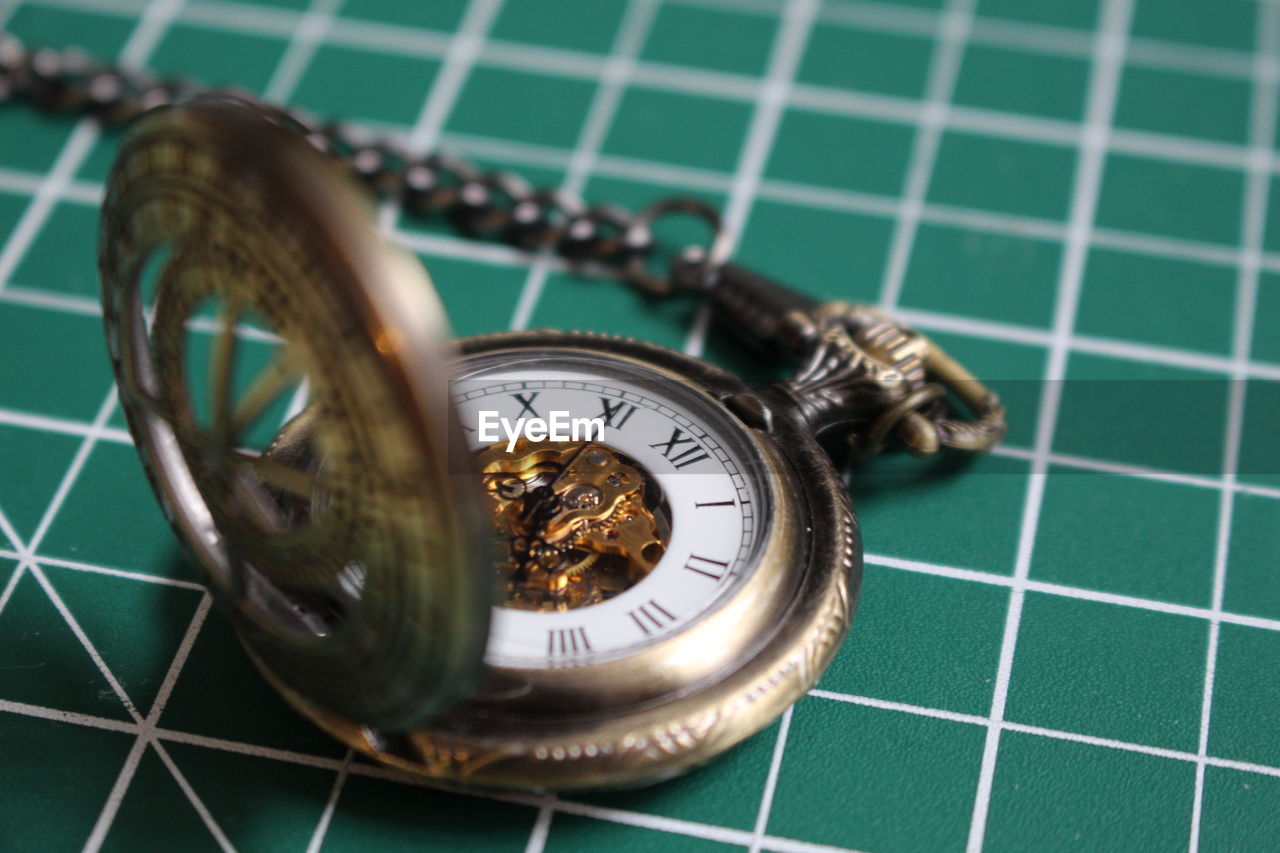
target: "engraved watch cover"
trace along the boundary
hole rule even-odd
[[[493,591],[487,503],[469,453],[459,444],[449,397],[445,317],[421,264],[385,244],[374,230],[372,208],[337,163],[314,149],[283,114],[239,97],[213,94],[147,115],[131,131],[111,173],[102,215],[100,262],[106,333],[124,412],[155,491],[179,537],[207,569],[209,584],[256,660],[292,689],[356,722],[393,730],[423,723],[467,695],[481,665]],[[289,429],[308,431],[306,452],[268,454],[252,434],[276,434],[290,399],[310,407]],[[252,370],[253,352],[271,352]]]

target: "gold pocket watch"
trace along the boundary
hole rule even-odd
[[[385,149],[322,152],[313,125],[242,98],[214,93],[150,113],[129,134],[109,179],[100,236],[105,325],[121,401],[150,480],[178,536],[204,567],[213,591],[258,667],[296,709],[354,749],[447,786],[558,790],[651,783],[700,764],[766,726],[817,682],[846,634],[859,589],[862,546],[844,483],[824,446],[857,458],[894,443],[918,454],[986,450],[1003,434],[1003,411],[994,396],[927,340],[863,306],[818,303],[728,263],[717,246],[682,253],[664,276],[652,274],[652,218],[673,213],[714,216],[692,202],[664,202],[631,219],[596,215],[589,222],[618,224],[611,248],[634,284],[700,294],[720,320],[796,372],[777,384],[755,388],[710,364],[640,341],[584,333],[532,331],[450,341],[430,282],[417,260],[385,244],[374,230],[371,199],[351,178],[352,170],[385,192]],[[492,225],[493,209],[476,194],[506,199],[506,224],[540,222],[542,240],[571,240],[584,221],[561,201],[525,191],[511,179],[470,177],[457,167],[423,173],[402,167],[397,192],[445,193],[473,231]],[[308,404],[261,447],[246,446],[247,435],[301,386]],[[239,377],[244,337],[277,345],[247,384]],[[207,365],[194,363],[191,341],[208,342]]]

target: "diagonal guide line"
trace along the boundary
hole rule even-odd
[[[531,832],[525,848],[525,853],[542,853],[545,847],[554,813],[554,809],[549,805],[543,805],[537,812]]]
[[[148,744],[156,743],[157,724],[211,607],[212,600],[207,591],[202,597],[147,716],[136,725],[137,736],[83,848],[84,853],[93,853],[100,849],[108,834],[131,783]],[[176,770],[165,751],[160,756],[188,798],[223,849],[227,849],[226,838],[199,798]]]
[[[47,556],[33,553],[30,558],[32,562],[43,567],[62,568],[80,572],[122,578],[150,584],[167,586],[199,592],[203,592],[206,587],[196,582],[107,567],[63,558]],[[0,548],[0,556],[19,560],[23,559],[21,554]]]
[[[307,853],[319,853],[322,846],[338,801],[347,779],[354,753],[353,749],[348,749],[342,763],[341,767],[336,776],[320,818],[313,832],[306,849]]]
[[[30,540],[24,542],[5,516],[0,512],[0,529],[11,541],[18,550],[19,563],[0,597],[0,612],[5,607],[23,573],[37,569],[34,555],[78,477],[95,445],[99,431],[103,429],[115,406],[116,392],[113,384],[89,427],[68,468],[61,479],[49,504],[42,515]],[[113,678],[107,673],[109,682]],[[50,587],[44,586],[47,593]],[[72,625],[73,632],[78,629]]]
[[[1015,730],[1019,730],[1016,725],[1012,724],[1005,723],[1003,727]],[[1033,588],[1033,584],[1028,584],[1028,588]],[[1207,762],[1211,764],[1214,762]]]
[[[755,824],[749,853],[759,853],[767,833],[768,824],[776,791],[781,767],[784,757],[795,707],[793,704],[785,710],[781,718]]]
[[[601,820],[747,846],[752,840],[751,833],[718,826],[531,794],[494,795],[470,792],[472,798],[509,802]],[[423,779],[385,766],[355,763],[348,766],[346,761],[160,728],[155,729],[155,737],[168,742],[191,745],[241,755],[257,757],[293,765],[341,772],[344,766],[357,775],[420,787],[428,785]],[[815,699],[863,706],[969,725],[988,725],[992,722],[985,717],[870,697],[815,689],[808,694]],[[1171,760],[1195,762],[1198,757],[1192,753],[1005,721],[1001,725],[1007,730],[1049,738],[1138,753]],[[136,734],[140,727],[134,723],[0,699],[0,711],[88,727]],[[1280,778],[1280,767],[1253,764],[1210,756],[1208,765]],[[846,849],[766,835],[762,842],[766,849],[807,851]]]
[[[153,741],[154,727],[207,613],[210,600],[207,593],[202,598],[151,712],[141,725],[137,739],[131,749],[85,846],[86,853],[97,850],[104,841],[133,779],[147,744]],[[145,12],[123,53],[124,58],[132,64],[143,65],[161,37],[183,6],[183,0],[156,0]],[[29,546],[30,551],[34,553],[88,457],[117,402],[117,393],[114,383],[93,425]],[[164,750],[157,745],[157,753],[220,847],[227,851],[231,848],[222,830]],[[115,686],[114,678],[85,637],[82,642],[109,681]],[[290,61],[300,77],[303,60],[296,51],[287,50],[281,62]],[[330,0],[313,0],[311,7],[322,10],[329,8]],[[315,38],[314,26],[300,37]],[[75,630],[74,620],[68,611],[64,615]],[[49,585],[46,589],[57,605],[58,600]],[[125,697],[131,715],[137,713]]]
[[[1241,241],[1244,259],[1238,274],[1232,348],[1234,362],[1228,402],[1223,452],[1224,487],[1220,495],[1218,527],[1215,545],[1214,571],[1197,751],[1197,761],[1189,842],[1189,853],[1198,853],[1202,825],[1206,770],[1225,589],[1231,543],[1235,490],[1244,426],[1247,362],[1252,340],[1260,272],[1259,254],[1263,245],[1271,179],[1267,165],[1276,141],[1277,81],[1266,73],[1266,60],[1280,55],[1280,7],[1273,3],[1261,3],[1257,13],[1257,63],[1251,110],[1250,139],[1254,155],[1246,180],[1243,204]]]
[[[41,587],[99,671],[107,681],[110,688],[122,704],[129,715],[136,723],[141,723],[143,718],[117,678],[113,674],[96,648],[41,568],[29,563],[28,570]]]
[[[1061,265],[1053,327],[1053,339],[1046,367],[1030,477],[1025,500],[1014,577],[1024,583],[1029,574],[1048,471],[1048,459],[1052,447],[1074,323],[1107,152],[1108,135],[1117,99],[1128,31],[1133,12],[1134,0],[1105,0],[1095,44],[1096,53],[1089,83],[1086,119],[1083,125],[1071,206],[1067,243]],[[990,718],[975,795],[967,847],[969,853],[979,853],[983,847],[1003,722],[1025,593],[1015,587],[1010,594],[992,700]]]
[[[166,748],[159,741],[154,740],[150,742],[155,751],[195,810],[219,847],[225,853],[234,853],[235,849],[200,798],[176,764],[170,756]]]
[[[91,118],[79,122],[11,234],[0,252],[0,294],[7,285],[13,270],[25,255],[72,175],[78,170],[97,138],[97,126]],[[24,544],[6,520],[1,517],[4,531],[24,556],[0,597],[0,611],[5,606],[25,571],[32,571],[77,636],[83,638],[83,633],[32,559],[34,554],[84,465],[96,441],[96,432],[102,429],[114,408],[116,396],[113,385],[30,540]],[[120,53],[120,61],[135,64],[143,62],[154,49],[181,7],[183,0],[152,0],[144,10]],[[84,637],[85,648],[118,694],[124,695],[117,682]],[[135,713],[127,697],[122,697],[131,713]],[[14,7],[5,8],[6,19]]]

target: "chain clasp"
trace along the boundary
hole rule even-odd
[[[996,394],[927,336],[896,321],[872,306],[836,301],[822,303],[737,265],[721,264],[704,281],[704,291],[720,321],[757,348],[799,366],[794,375],[774,385],[773,392],[784,397],[816,435],[845,432],[855,461],[866,459],[896,444],[915,456],[928,457],[943,451],[983,453],[1002,440],[1006,430],[1005,408]]]

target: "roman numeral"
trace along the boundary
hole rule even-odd
[[[651,635],[654,630],[662,628],[675,621],[676,617],[651,598],[649,602],[627,613],[646,636]]]
[[[587,638],[584,627],[564,629],[548,629],[547,657],[576,654],[586,651],[591,651],[591,646]]]
[[[684,436],[683,430],[675,427],[671,436],[667,441],[654,443],[649,446],[656,449],[678,469],[709,458],[708,454],[702,451],[700,447],[693,438]],[[681,449],[686,444],[691,446]]]
[[[728,562],[693,555],[688,558],[683,568],[707,577],[713,580],[718,581],[722,579],[728,566]]]
[[[714,507],[722,507],[720,506],[730,507],[735,505],[735,500],[722,500],[724,501],[704,502],[695,502],[695,508]]]
[[[636,410],[637,406],[621,401],[611,402],[608,398],[600,397],[603,410],[597,417],[603,419],[606,427],[621,429]]]
[[[526,413],[533,417],[539,417],[537,412],[533,407],[533,402],[541,392],[533,392],[527,395],[516,393],[512,395],[521,405],[521,409],[516,416],[517,418],[524,417]]]

